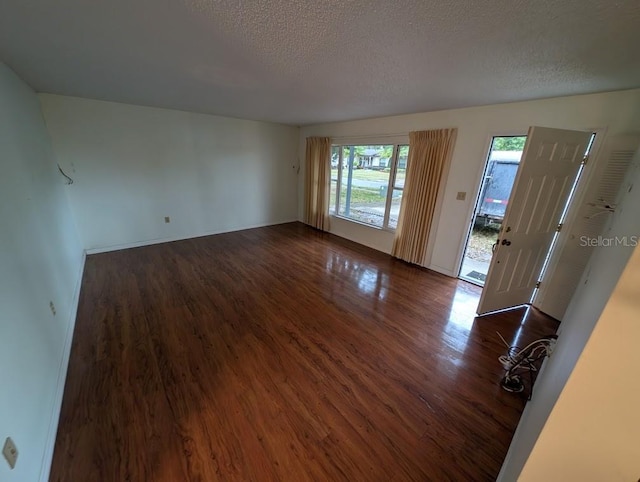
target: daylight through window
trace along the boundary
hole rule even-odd
[[[396,229],[404,185],[409,146],[402,144],[378,144],[374,145],[332,145],[331,171],[330,214],[383,228]]]

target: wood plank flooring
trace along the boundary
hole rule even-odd
[[[409,265],[355,244],[295,223],[89,256],[86,265],[50,481],[343,481],[495,480],[525,403],[525,397],[504,392],[498,384],[503,372],[496,358],[505,351],[495,332],[499,330],[508,341],[521,345],[557,330],[557,322],[530,309],[473,319],[480,289],[469,284]]]

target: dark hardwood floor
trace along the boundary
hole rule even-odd
[[[495,480],[527,398],[502,391],[498,384],[503,372],[496,358],[505,351],[495,332],[520,345],[557,330],[557,322],[534,311],[523,309],[474,320],[479,291],[478,287],[400,262],[380,253],[295,223],[90,256],[87,260],[51,475],[51,481],[212,481],[221,480],[286,481]]]

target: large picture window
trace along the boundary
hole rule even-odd
[[[404,144],[375,144],[371,145],[332,145],[331,169],[330,214],[387,229],[396,230],[404,185],[409,146]]]

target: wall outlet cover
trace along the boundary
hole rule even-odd
[[[10,437],[6,438],[2,451],[3,455],[12,470],[15,467],[18,455],[18,452],[14,442]]]

